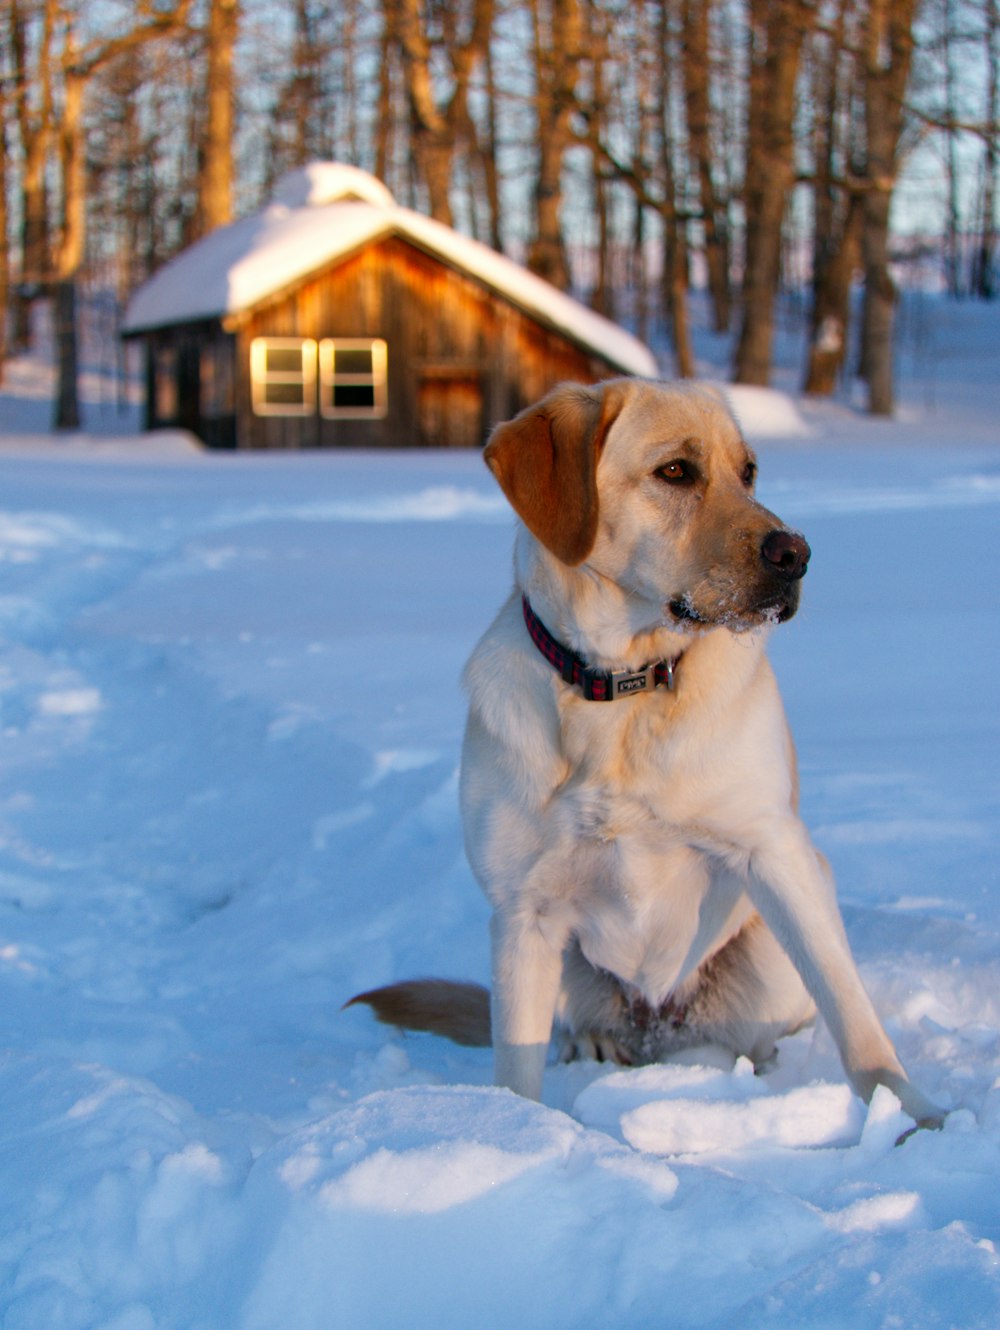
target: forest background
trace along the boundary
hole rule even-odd
[[[100,313],[109,338],[129,292],[180,249],[212,229],[265,204],[280,174],[316,158],[353,163],[383,179],[400,201],[500,249],[655,344],[668,343],[678,375],[694,373],[689,307],[692,285],[706,291],[714,329],[732,332],[732,378],[747,384],[769,383],[782,293],[792,292],[801,317],[803,390],[829,396],[848,377],[862,380],[867,408],[880,415],[894,410],[893,341],[899,280],[935,281],[955,296],[995,297],[1000,286],[996,249],[1000,99],[1000,0],[174,0],[0,0],[0,362],[31,347],[36,306],[50,304],[58,375],[54,426],[77,429],[81,309]]]

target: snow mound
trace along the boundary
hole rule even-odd
[[[814,432],[801,413],[795,401],[786,393],[775,389],[737,384],[724,384],[719,387],[750,441],[774,439],[811,437]]]

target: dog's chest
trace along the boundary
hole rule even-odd
[[[633,725],[624,745],[618,733],[607,734],[606,724],[594,733],[582,726],[566,731],[567,743],[575,745],[573,774],[559,793],[559,820],[571,861],[568,867],[577,904],[576,933],[585,955],[593,964],[634,985],[653,1001],[660,1001],[684,975],[695,942],[709,914],[724,919],[732,909],[734,891],[718,892],[718,864],[698,846],[689,803],[674,783],[677,776],[656,726]]]
[[[561,792],[575,820],[575,834],[581,839],[609,842],[630,834],[673,839],[677,829],[693,815],[684,791],[683,750],[671,734],[670,711],[655,697],[607,704],[587,703],[567,708],[562,715],[561,747],[570,775]]]

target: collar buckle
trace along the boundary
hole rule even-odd
[[[638,671],[615,671],[609,672],[610,698],[615,699],[641,692],[653,691],[656,686],[656,668],[655,663],[646,666]]]

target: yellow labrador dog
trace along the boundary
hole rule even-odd
[[[441,1032],[466,1043],[494,1043],[496,1083],[537,1099],[554,1025],[563,1034],[564,1051],[636,1065],[700,1043],[721,1045],[763,1067],[775,1054],[775,1040],[823,1013],[855,1090],[867,1100],[878,1083],[890,1087],[917,1123],[937,1124],[941,1112],[911,1084],[859,978],[842,925],[830,872],[798,816],[795,755],[776,682],[765,653],[769,630],[795,613],[810,547],[754,498],[756,463],[734,419],[716,395],[694,386],[617,379],[592,387],[565,385],[493,432],[484,456],[521,521],[515,551],[516,589],[473,653],[465,675],[471,699],[460,782],[467,855],[492,908],[492,990],[431,980],[400,984],[359,996],[386,1022]]]

